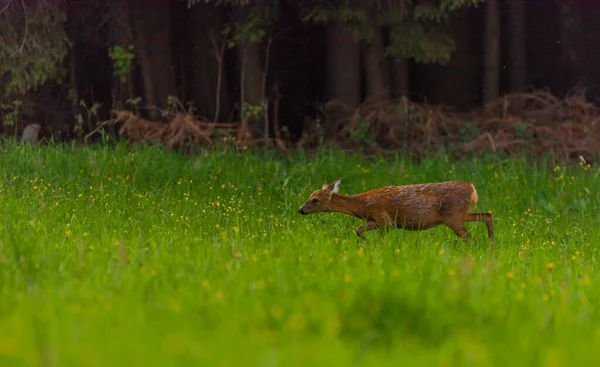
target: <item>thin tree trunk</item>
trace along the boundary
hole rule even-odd
[[[527,82],[527,68],[526,45],[526,30],[525,5],[523,0],[512,0],[507,2],[509,11],[508,16],[509,39],[510,45],[509,70],[510,75],[509,79],[511,92],[520,92],[524,90]]]
[[[153,106],[162,107],[166,106],[168,95],[177,96],[170,39],[170,5],[169,0],[160,0],[149,2],[138,0],[135,17],[136,42],[138,47],[146,100]],[[158,114],[154,112],[152,117],[156,118]]]
[[[244,102],[250,106],[254,107],[263,105],[262,96],[263,74],[259,44],[241,43],[237,45],[238,58],[237,56],[241,92],[240,111],[248,117],[248,111],[244,111]],[[253,116],[248,121],[250,130],[253,136],[263,136],[264,132],[264,120],[259,116]],[[236,6],[234,9],[234,16],[238,21],[242,21],[248,17],[249,7]]]
[[[72,102],[77,105],[79,101],[78,83],[77,72],[77,63],[75,47],[73,46],[69,51],[69,89],[70,97],[72,98]]]
[[[130,1],[120,0],[113,3],[109,10],[110,19],[109,26],[109,38],[108,42],[110,46],[118,45],[122,46],[135,45],[135,40],[133,33],[133,27],[131,19],[131,7],[132,3]],[[118,77],[112,77],[113,102],[119,106],[112,106],[121,108],[123,103],[129,98],[134,97],[134,89],[132,79],[135,66],[135,62],[132,66],[132,72],[129,76],[125,86]]]
[[[199,1],[192,9],[190,29],[195,35],[192,46],[193,70],[193,76],[191,88],[191,94],[200,114],[210,119],[226,119],[230,112],[229,97],[227,91],[227,74],[224,66],[225,60],[221,53],[224,39],[221,33],[223,26],[222,7],[218,7],[213,4],[207,4]]]
[[[327,31],[328,45],[327,49],[328,89],[328,93],[331,98],[337,98],[342,100],[347,104],[350,109],[356,108],[360,102],[360,51],[358,43],[353,39],[343,23],[338,21],[329,25]]]
[[[77,52],[78,36],[76,19],[79,11],[77,4],[70,2],[66,2],[67,23],[67,35],[72,44],[68,52],[68,63],[69,77],[68,81],[69,85],[69,94],[71,105],[71,112],[72,116],[76,116],[79,112],[79,95],[77,69]],[[71,121],[63,122],[63,126],[54,126],[51,128],[55,131],[59,131],[61,139],[65,139],[70,138],[70,133],[73,129]]]
[[[484,48],[484,74],[483,97],[483,102],[486,103],[498,97],[499,93],[500,69],[500,12],[498,0],[487,0],[485,3],[485,25]]]
[[[409,67],[408,60],[403,57],[395,57],[391,58],[388,58],[388,67],[390,74],[390,78],[392,85],[394,97],[399,97],[407,95],[409,92],[409,85],[410,81],[409,76]]]
[[[139,21],[136,21],[137,34],[136,37],[136,43],[138,51],[138,57],[140,62],[144,93],[144,96],[149,105],[157,106],[157,100],[155,90],[155,85],[153,77],[153,67],[150,53],[146,47],[147,41],[145,33],[141,28]],[[149,114],[153,119],[157,119],[159,116],[158,111],[150,110]]]
[[[365,5],[371,28],[373,32],[373,37],[368,41],[363,42],[361,49],[365,75],[364,76],[366,87],[366,100],[371,101],[385,98],[389,96],[390,91],[388,70],[386,69],[385,56],[385,52],[381,28],[378,23],[377,14],[371,2],[367,2]]]
[[[470,41],[474,30],[471,24],[472,17],[477,17],[477,14],[465,9],[460,9],[448,25],[447,34],[454,40],[456,47],[447,65],[426,65],[427,72],[421,74],[418,82],[421,86],[421,93],[427,96],[428,101],[435,104],[439,103],[451,105],[458,108],[471,108],[479,102],[481,95],[481,79],[478,80],[478,65],[481,65],[481,48],[473,47]]]
[[[69,56],[68,60],[69,66],[69,86],[71,97],[76,106],[79,101],[77,71],[76,65],[77,65],[76,55],[77,37],[78,34],[77,29],[76,19],[78,11],[76,4],[67,2],[67,32],[69,39],[74,43],[69,49]]]
[[[262,75],[263,71],[261,65],[259,45],[257,44],[241,44],[238,48],[238,52],[240,64],[240,70],[243,62],[245,53],[245,70],[244,75],[245,89],[243,98],[245,102],[253,106],[256,106],[262,103],[261,99],[262,93]]]
[[[559,12],[559,18],[561,34],[560,39],[560,44],[562,48],[562,62],[567,72],[572,76],[573,80],[572,84],[577,84],[586,85],[587,77],[589,73],[587,69],[583,32],[581,26],[582,21],[578,6],[576,2],[554,0]]]

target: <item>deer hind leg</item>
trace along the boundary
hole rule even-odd
[[[494,224],[492,219],[492,213],[467,213],[467,217],[465,218],[465,222],[480,222],[484,223],[487,227],[488,235],[492,244],[494,244]]]

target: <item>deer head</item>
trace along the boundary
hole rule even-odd
[[[322,212],[324,212],[328,210],[330,200],[333,193],[337,193],[341,182],[341,178],[330,184],[323,184],[322,188],[313,192],[309,197],[307,201],[302,205],[298,211],[300,214],[304,215]]]

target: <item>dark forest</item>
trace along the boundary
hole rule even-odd
[[[99,124],[116,133],[109,125],[122,124],[121,132],[135,141],[134,135],[165,144],[165,138],[150,137],[151,121],[166,123],[184,115],[189,117],[170,129],[186,137],[171,146],[190,143],[209,144],[215,137],[231,135],[239,141],[298,143],[315,146],[324,139],[351,146],[410,147],[421,150],[452,141],[494,150],[524,135],[537,142],[540,125],[559,137],[564,120],[581,122],[581,139],[591,136],[583,121],[594,117],[600,77],[600,34],[597,30],[600,4],[592,1],[459,0],[379,1],[349,0],[345,1],[291,0],[259,1],[187,1],[4,0],[0,13],[2,21],[0,44],[0,116],[3,134],[18,137],[29,123],[41,125],[41,135],[58,140],[98,138]],[[482,135],[487,131],[494,143]],[[490,122],[491,117],[505,122]]]

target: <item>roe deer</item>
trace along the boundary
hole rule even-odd
[[[392,226],[413,231],[425,230],[443,224],[451,229],[466,242],[471,238],[464,224],[466,222],[482,222],[486,224],[490,243],[493,244],[493,229],[492,214],[488,212],[469,212],[470,206],[479,200],[474,185],[459,181],[453,181],[434,183],[381,187],[360,194],[348,196],[337,194],[342,179],[338,179],[330,185],[324,184],[321,189],[313,192],[297,212],[304,215],[322,212],[338,212],[353,216],[368,222],[356,228],[355,233],[364,240],[363,232],[376,229],[386,230]]]

